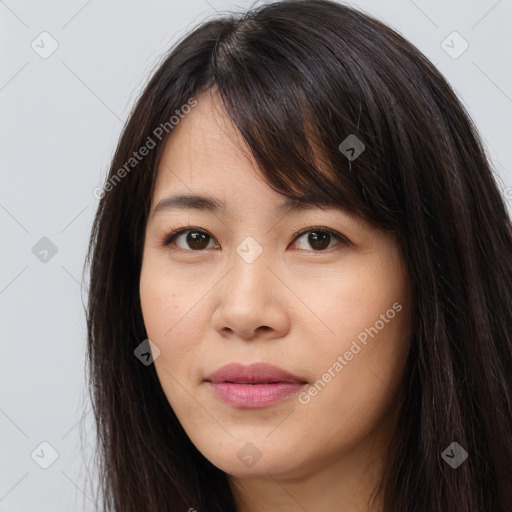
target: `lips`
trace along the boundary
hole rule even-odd
[[[219,399],[233,407],[249,409],[266,407],[280,402],[298,393],[307,382],[304,378],[293,374],[275,366],[264,363],[255,363],[248,366],[237,364],[231,364],[224,366],[207,377],[205,381]]]
[[[204,380],[215,383],[222,383],[253,384],[298,383],[304,384],[307,382],[304,378],[292,374],[278,367],[265,363],[255,363],[245,366],[241,364],[233,363],[224,366],[213,373]]]

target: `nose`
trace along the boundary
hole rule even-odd
[[[290,320],[286,305],[287,303],[286,288],[276,276],[276,269],[269,269],[272,263],[262,255],[254,261],[249,263],[235,253],[233,266],[216,288],[217,297],[216,308],[212,317],[213,328],[223,337],[238,337],[245,340],[262,339],[271,339],[284,336],[290,328]]]

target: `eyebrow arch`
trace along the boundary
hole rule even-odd
[[[220,211],[225,211],[226,207],[225,202],[221,200],[208,195],[186,194],[179,194],[164,198],[158,202],[152,213],[153,216],[159,212],[169,210],[177,210],[182,209],[191,210],[206,211],[214,213]],[[288,199],[276,208],[279,210],[287,210],[287,213],[320,207],[321,206],[310,201],[299,199]]]

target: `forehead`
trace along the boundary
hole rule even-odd
[[[366,224],[360,219],[344,209],[335,205],[329,208],[307,200],[292,200],[271,188],[265,181],[249,149],[240,133],[226,112],[218,94],[213,90],[197,96],[197,106],[181,119],[172,131],[163,150],[159,163],[152,199],[152,216],[160,212],[193,211],[201,211],[224,215],[250,211],[262,210],[273,215],[296,213],[320,208],[337,211],[362,227]]]
[[[215,91],[207,91],[197,97],[197,106],[184,116],[171,132],[160,157],[155,186],[156,194],[159,189],[179,184],[192,185],[194,182],[213,187],[221,183],[224,187],[226,179],[236,179],[239,184],[262,179],[252,155],[238,130],[225,111],[219,96]]]

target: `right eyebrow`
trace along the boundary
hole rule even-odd
[[[164,210],[191,209],[214,212],[221,210],[225,210],[226,206],[224,202],[211,196],[199,195],[180,194],[178,195],[170,196],[160,200],[154,209],[152,215]]]

